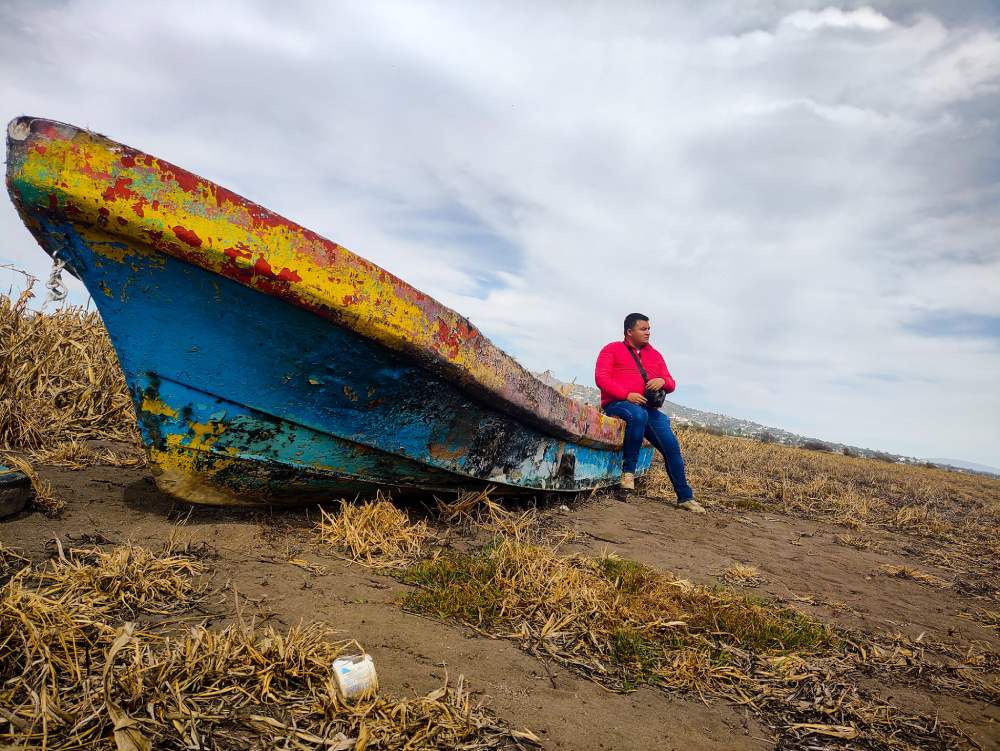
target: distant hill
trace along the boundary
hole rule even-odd
[[[853,446],[795,434],[785,430],[721,414],[703,411],[684,406],[668,400],[662,408],[675,424],[697,428],[728,435],[752,438],[760,441],[833,452],[896,463],[923,464],[931,463],[945,468],[968,472],[1000,475],[1000,469],[961,460],[947,459],[921,459],[868,448]],[[534,374],[541,380],[575,399],[595,406],[600,404],[600,392],[596,388],[579,384],[562,382],[547,371]]]
[[[1000,468],[990,466],[962,460],[945,458],[931,458],[926,461],[943,466],[964,469],[974,472],[993,475],[1000,476]]]

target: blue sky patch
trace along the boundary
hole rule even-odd
[[[953,312],[939,312],[926,314],[917,319],[906,324],[906,330],[925,336],[938,337],[986,338],[1000,339],[1000,316],[995,316]]]

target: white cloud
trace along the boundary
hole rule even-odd
[[[380,263],[468,316],[529,366],[590,383],[596,348],[618,335],[622,315],[636,308],[653,316],[654,332],[680,382],[677,400],[848,442],[931,456],[959,456],[1000,466],[999,348],[996,340],[918,335],[910,324],[930,313],[1000,315],[994,291],[1000,275],[995,149],[1000,111],[993,89],[998,28],[979,17],[944,21],[940,15],[899,16],[891,5],[788,11],[785,3],[715,6],[698,11],[682,4],[591,5],[585,13],[551,5],[392,3],[362,4],[176,4],[169,11],[140,4],[78,0],[46,8],[26,3],[0,17],[0,115],[28,112],[87,125],[223,183]],[[0,207],[0,257],[46,275],[48,265],[7,204]]]
[[[819,11],[803,10],[796,11],[780,19],[780,26],[808,32],[824,29],[858,29],[866,31],[884,31],[894,27],[893,22],[883,14],[869,7],[864,7],[849,11],[834,7],[827,7]]]
[[[950,48],[928,65],[918,83],[918,88],[923,97],[938,101],[966,100],[982,96],[996,95],[1000,90],[1000,33],[980,31]]]

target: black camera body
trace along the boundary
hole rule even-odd
[[[646,402],[646,406],[656,409],[660,409],[664,403],[666,394],[662,388],[654,391],[646,389],[645,394]],[[644,382],[648,384],[649,379],[640,359],[634,350],[626,343],[627,348],[635,363]]]

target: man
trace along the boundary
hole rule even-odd
[[[676,384],[659,352],[649,344],[651,327],[647,316],[632,312],[624,320],[624,340],[608,344],[600,351],[595,368],[595,381],[601,392],[601,405],[606,414],[620,418],[626,421],[621,488],[634,491],[634,474],[643,438],[647,438],[664,458],[667,472],[677,496],[679,507],[697,513],[704,513],[704,509],[693,497],[693,491],[686,480],[684,463],[678,442],[670,426],[669,418],[654,402],[663,403],[658,393],[667,394],[675,390]],[[648,379],[642,376],[643,369]]]

